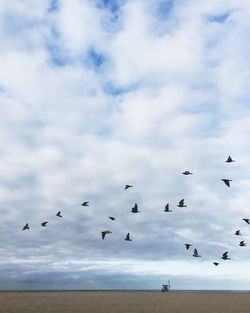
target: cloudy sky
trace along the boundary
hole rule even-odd
[[[250,40],[250,3],[243,0],[200,1],[190,0],[1,0],[0,5],[0,212],[1,219],[0,236],[0,289],[158,289],[169,279],[174,289],[250,289],[250,228],[241,218],[250,218],[250,158],[249,136],[250,132]],[[141,212],[136,215],[130,212],[136,201]],[[230,262],[219,259],[225,251],[229,251]],[[103,230],[113,231],[103,241],[100,236]],[[195,246],[203,257],[195,259],[192,255]],[[230,189],[222,182],[222,178],[232,178]],[[178,202],[184,198],[187,208],[177,208]],[[230,154],[236,162],[229,164],[224,162]],[[173,213],[162,212],[168,202]],[[127,242],[123,239],[129,231],[133,242]],[[181,175],[184,170],[193,171],[193,175],[187,176]],[[239,240],[245,240],[249,246],[239,247]],[[185,249],[185,242],[193,244],[191,251]],[[30,224],[30,230],[21,231],[26,222]],[[243,232],[240,238],[233,234],[239,229]],[[89,201],[89,207],[81,207],[82,201]],[[39,225],[44,221],[49,221],[45,229]],[[133,185],[129,190],[124,190],[125,183]],[[212,264],[215,260],[221,262],[217,268]],[[63,217],[59,218],[55,215],[60,209]],[[110,221],[109,216],[117,217],[115,221]]]

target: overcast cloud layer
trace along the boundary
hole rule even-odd
[[[249,200],[250,196],[250,147],[249,143],[250,125],[249,87],[250,83],[250,3],[242,0],[213,1],[137,0],[46,0],[33,1],[27,0],[3,0],[0,4],[0,212],[1,219],[0,274],[0,289],[159,289],[169,278],[174,289],[250,289],[250,283],[250,227],[241,218],[250,218]],[[137,214],[129,212],[136,201],[141,212]],[[100,232],[107,229],[113,232],[102,241]],[[228,250],[232,261],[224,261],[219,258]],[[222,178],[232,178],[231,188],[223,184]],[[173,212],[164,214],[163,210],[168,201]],[[191,257],[195,246],[203,258]],[[229,154],[237,162],[230,164],[224,163]],[[178,202],[185,197],[186,208],[177,207]],[[187,177],[180,173],[188,169],[195,174]],[[134,241],[130,242],[123,241],[128,231]],[[239,240],[245,240],[249,247],[238,247]],[[191,252],[184,249],[186,241],[193,245]],[[233,234],[238,228],[242,233],[241,239]],[[21,231],[28,221],[31,230]],[[81,207],[82,201],[89,201],[89,207]],[[46,228],[39,226],[44,220],[49,222]],[[125,183],[135,187],[124,191]],[[116,216],[116,221],[109,220],[108,216]],[[213,265],[214,261],[220,261],[218,268]],[[60,209],[63,217],[55,217]]]

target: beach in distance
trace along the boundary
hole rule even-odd
[[[58,291],[52,292],[23,292],[0,292],[0,313],[82,313],[145,313],[201,313],[250,313],[250,294],[246,292],[176,292],[163,293],[161,292],[135,291],[66,291],[62,292]]]

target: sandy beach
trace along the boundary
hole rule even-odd
[[[98,313],[119,313],[136,313],[159,312],[178,313],[182,312],[199,313],[249,313],[250,307],[250,294],[244,293],[231,293],[183,292],[173,293],[149,292],[75,292],[69,292],[0,292],[0,312],[3,313],[56,313]]]

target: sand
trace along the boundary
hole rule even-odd
[[[166,313],[223,313],[250,313],[250,294],[244,293],[215,293],[197,292],[179,293],[143,292],[72,292],[0,292],[0,312],[3,313],[48,313],[52,312],[59,313],[82,313],[119,313],[159,313],[163,312]]]

